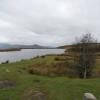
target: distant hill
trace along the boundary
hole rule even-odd
[[[14,45],[14,47],[24,49],[53,49],[53,47],[45,46],[43,46],[36,44],[32,45]]]
[[[0,49],[6,49],[13,48],[13,45],[8,44],[4,43],[0,43]]]
[[[6,49],[15,48],[19,49],[17,48],[24,49],[54,49],[56,47],[43,46],[37,44],[31,45],[14,45],[2,43],[0,43],[0,49]]]
[[[56,47],[62,49],[67,49],[67,51],[75,47],[77,45],[72,44],[74,45],[67,45]],[[100,43],[91,43],[89,44],[94,46],[96,51],[99,52],[100,52]]]
[[[60,46],[56,48],[64,49],[68,49],[72,47],[72,45],[63,45],[65,46]]]

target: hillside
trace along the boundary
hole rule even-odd
[[[61,62],[62,58],[63,60],[64,58],[60,56],[50,56],[50,55],[45,57],[43,56],[28,60],[24,60],[20,62],[13,63],[7,64],[1,64],[0,67],[0,100],[33,100],[34,96],[41,94],[45,96],[46,100],[82,100],[84,92],[92,92],[97,98],[97,100],[100,100],[100,78],[92,79],[85,79],[87,80],[82,79],[68,78],[66,74],[66,76],[59,76],[58,78],[58,75],[54,77],[54,74],[53,74],[56,70],[52,65],[55,63],[55,64]],[[36,68],[38,67],[39,70],[37,70],[42,72],[40,73],[42,74],[36,73],[32,73],[28,72],[31,67]],[[47,64],[49,68],[48,68],[51,74],[49,77],[43,74],[42,73],[47,72]],[[100,61],[98,58],[96,70],[100,70],[99,65],[100,67]],[[58,57],[59,59],[55,58]],[[50,69],[54,68],[53,69],[53,70]],[[59,70],[57,70],[57,71],[61,71]],[[43,100],[45,100],[44,98]]]
[[[60,46],[57,48],[64,49],[68,49],[72,47],[72,45],[63,45],[65,46]]]
[[[67,45],[56,47],[62,49],[68,49],[66,50],[70,49],[68,50],[75,48],[73,47],[80,45],[78,44],[79,45],[74,44],[72,45]],[[90,43],[90,45],[91,45],[96,48],[94,49],[98,52],[100,52],[100,43]]]
[[[17,44],[14,45],[10,44],[0,43],[0,48],[1,50],[4,49],[2,50],[7,49],[15,49],[13,48],[20,49],[54,49],[56,47],[44,46],[36,44],[32,45],[15,45]]]

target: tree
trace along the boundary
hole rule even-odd
[[[75,43],[73,47],[72,48],[73,53],[74,51],[74,56],[75,68],[77,73],[80,78],[87,78],[91,77],[93,69],[95,65],[96,60],[96,56],[94,55],[96,55],[96,51],[97,43],[95,39],[93,38],[91,34],[86,34],[82,36],[82,39],[81,37],[77,43],[76,41],[76,45]]]

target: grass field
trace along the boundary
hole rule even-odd
[[[28,72],[28,68],[31,66],[39,64],[40,65],[52,65],[52,63],[57,63],[57,61],[54,61],[55,57],[56,56],[48,56],[44,58],[41,58],[43,57],[28,60],[24,60],[20,62],[13,63],[7,64],[1,64],[0,67],[0,79],[1,81],[6,80],[12,81],[16,84],[15,87],[11,88],[4,88],[0,89],[0,100],[31,100],[31,96],[34,91],[40,91],[46,94],[47,98],[47,100],[82,100],[83,94],[85,92],[91,92],[96,96],[98,100],[100,100],[100,78],[92,79],[88,79],[84,80],[80,79],[76,79],[68,78],[67,76],[57,77],[44,76],[31,74]],[[99,61],[97,61],[96,69],[94,70],[100,70],[99,67]],[[51,67],[52,69],[52,66]]]

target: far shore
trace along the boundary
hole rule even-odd
[[[0,49],[0,52],[5,52],[16,51],[21,51],[21,49],[19,48],[12,48],[8,49]]]
[[[23,49],[62,49],[60,48],[10,48],[8,49],[0,49],[0,52],[6,52],[17,51],[21,51]]]

